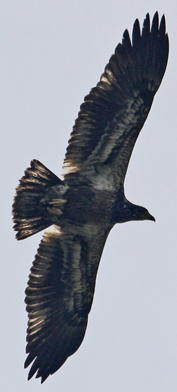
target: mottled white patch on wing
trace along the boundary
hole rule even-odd
[[[118,182],[120,181],[125,170],[121,170],[121,167],[116,175],[116,185],[115,181],[113,169],[111,166],[104,167],[104,163],[109,160],[109,158],[113,151],[117,151],[115,155],[117,154],[116,161],[120,161],[120,166],[127,163],[129,156],[129,150],[124,150],[122,157],[122,149],[119,157],[119,149],[123,141],[126,145],[126,137],[137,125],[138,120],[141,114],[143,120],[146,116],[149,109],[148,107],[147,109],[142,98],[139,94],[139,91],[134,91],[134,96],[126,101],[123,109],[119,113],[115,115],[112,121],[108,123],[96,146],[86,160],[82,162],[82,166],[74,166],[72,160],[67,160],[67,162],[64,166],[68,173],[80,171],[79,176],[88,177],[92,184],[94,188],[101,190],[101,189],[110,190],[114,189]]]
[[[100,227],[95,224],[95,225],[88,223],[87,223],[82,226],[82,232],[86,238],[87,238],[88,242],[98,235],[99,231],[100,231]]]
[[[29,331],[32,327],[33,330],[35,328],[36,330],[40,329],[40,325],[45,319],[45,317],[39,317],[32,319],[32,321],[31,326],[29,322]],[[38,329],[36,328],[38,325],[39,327]]]
[[[79,167],[75,165],[74,166],[71,159],[71,162],[68,158],[68,160],[65,164],[64,162],[63,168],[64,170],[64,174],[62,174],[63,178],[66,174],[70,173],[74,173],[78,171],[79,169]]]
[[[77,296],[77,307],[82,306],[82,294],[83,290],[82,283],[82,277],[80,264],[81,252],[81,246],[79,242],[73,242],[72,247],[72,252],[71,259],[68,257],[69,255],[66,256],[66,251],[65,254],[65,262],[64,267],[68,269],[68,262],[70,266],[70,271],[72,278],[72,290],[68,295],[63,298],[63,300],[66,304],[69,312],[73,312],[76,305],[75,303],[76,299],[76,294]]]
[[[134,143],[132,136],[136,130],[135,130],[140,113],[142,116],[142,121],[147,116],[148,109],[144,104],[143,98],[142,100],[137,91],[134,99],[127,100],[127,109],[115,116],[112,122],[106,127],[105,131],[96,147],[86,161],[82,164],[82,168],[80,174],[82,176],[89,176],[89,180],[91,181],[94,188],[100,190],[113,190],[123,181],[124,177],[130,157],[130,151],[132,151]],[[108,161],[113,152],[115,155],[111,165],[105,165],[105,162]]]
[[[104,174],[100,174],[96,175],[90,177],[90,179],[92,183],[93,188],[97,189],[98,190],[107,190],[111,191],[115,190],[115,182],[113,176],[111,174],[105,173],[105,176]]]
[[[92,153],[84,163],[83,166],[89,165],[95,162],[96,160],[99,164],[103,163],[108,159],[110,154],[115,147],[118,146],[122,138],[126,136],[126,135],[137,123],[139,115],[144,108],[144,102],[142,98],[138,96],[138,92],[136,92],[135,97],[131,99],[128,99],[125,105],[125,108],[114,117],[111,123],[108,123],[107,127],[105,128],[104,133],[101,138],[97,146]]]
[[[61,236],[61,231],[59,226],[55,225],[53,226],[48,228],[45,232],[43,239],[43,241],[50,241],[50,236],[55,235],[53,236],[57,235],[58,237],[59,233]]]

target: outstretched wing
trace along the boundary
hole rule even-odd
[[[26,352],[29,353],[24,366],[26,367],[33,362],[28,376],[29,380],[37,371],[36,377],[41,377],[41,382],[59,369],[69,356],[73,354],[79,347],[84,337],[87,324],[88,316],[92,303],[95,285],[96,275],[101,255],[109,230],[103,231],[88,226],[84,228],[80,229],[67,225],[62,233],[57,226],[54,230],[46,231],[40,245],[32,267],[26,292],[26,301],[29,320],[27,332],[27,342]]]
[[[107,180],[109,186],[116,186],[123,184],[130,157],[135,143],[139,133],[148,115],[154,96],[158,89],[163,77],[166,68],[168,56],[168,37],[165,31],[165,17],[163,16],[159,26],[158,13],[155,13],[150,30],[150,24],[149,13],[145,18],[141,34],[139,20],[135,20],[132,36],[132,44],[127,30],[125,30],[123,37],[122,44],[118,44],[114,54],[111,58],[97,86],[91,90],[90,94],[85,97],[84,102],[81,106],[79,114],[74,126],[66,153],[64,164],[64,169],[66,170],[65,179],[67,183],[93,182],[98,182],[98,177]]]

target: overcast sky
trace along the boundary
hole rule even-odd
[[[177,73],[176,69],[177,57],[177,0],[132,0],[86,0],[52,0],[0,1],[0,61],[1,187],[1,231],[0,296],[1,300],[0,345],[0,387],[3,392],[53,391],[70,392],[176,392],[177,388],[177,260],[176,256],[177,198],[176,172],[177,168]],[[105,247],[99,270],[94,301],[84,341],[77,353],[68,359],[61,369],[40,386],[40,379],[27,381],[28,370],[24,370],[27,316],[24,303],[24,292],[29,273],[42,233],[18,243],[12,230],[11,207],[16,186],[31,159],[36,158],[58,175],[62,175],[62,164],[69,136],[83,98],[98,81],[103,70],[126,28],[131,32],[134,19],[139,18],[141,25],[147,12],[152,16],[157,9],[161,17],[165,12],[170,42],[170,56],[166,73],[147,120],[133,153],[126,178],[126,196],[132,202],[145,206],[156,219],[156,223],[150,222],[131,222],[115,226],[110,234]]]

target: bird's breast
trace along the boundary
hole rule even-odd
[[[80,224],[91,223],[103,223],[105,224],[110,222],[111,213],[112,209],[116,196],[114,192],[107,191],[103,190],[99,190],[85,186],[81,186],[76,189],[74,188],[69,188],[65,195],[67,202],[66,201],[63,217],[71,222]]]

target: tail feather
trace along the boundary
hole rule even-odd
[[[26,238],[46,228],[54,223],[54,216],[51,212],[50,205],[50,201],[52,198],[52,193],[55,195],[57,189],[56,186],[63,187],[63,181],[61,180],[41,163],[34,159],[31,163],[31,167],[27,168],[25,172],[25,175],[21,178],[20,183],[16,190],[16,194],[14,199],[14,203],[12,209],[14,223],[14,230],[17,231],[16,238],[19,240]],[[56,190],[52,192],[52,186]]]

